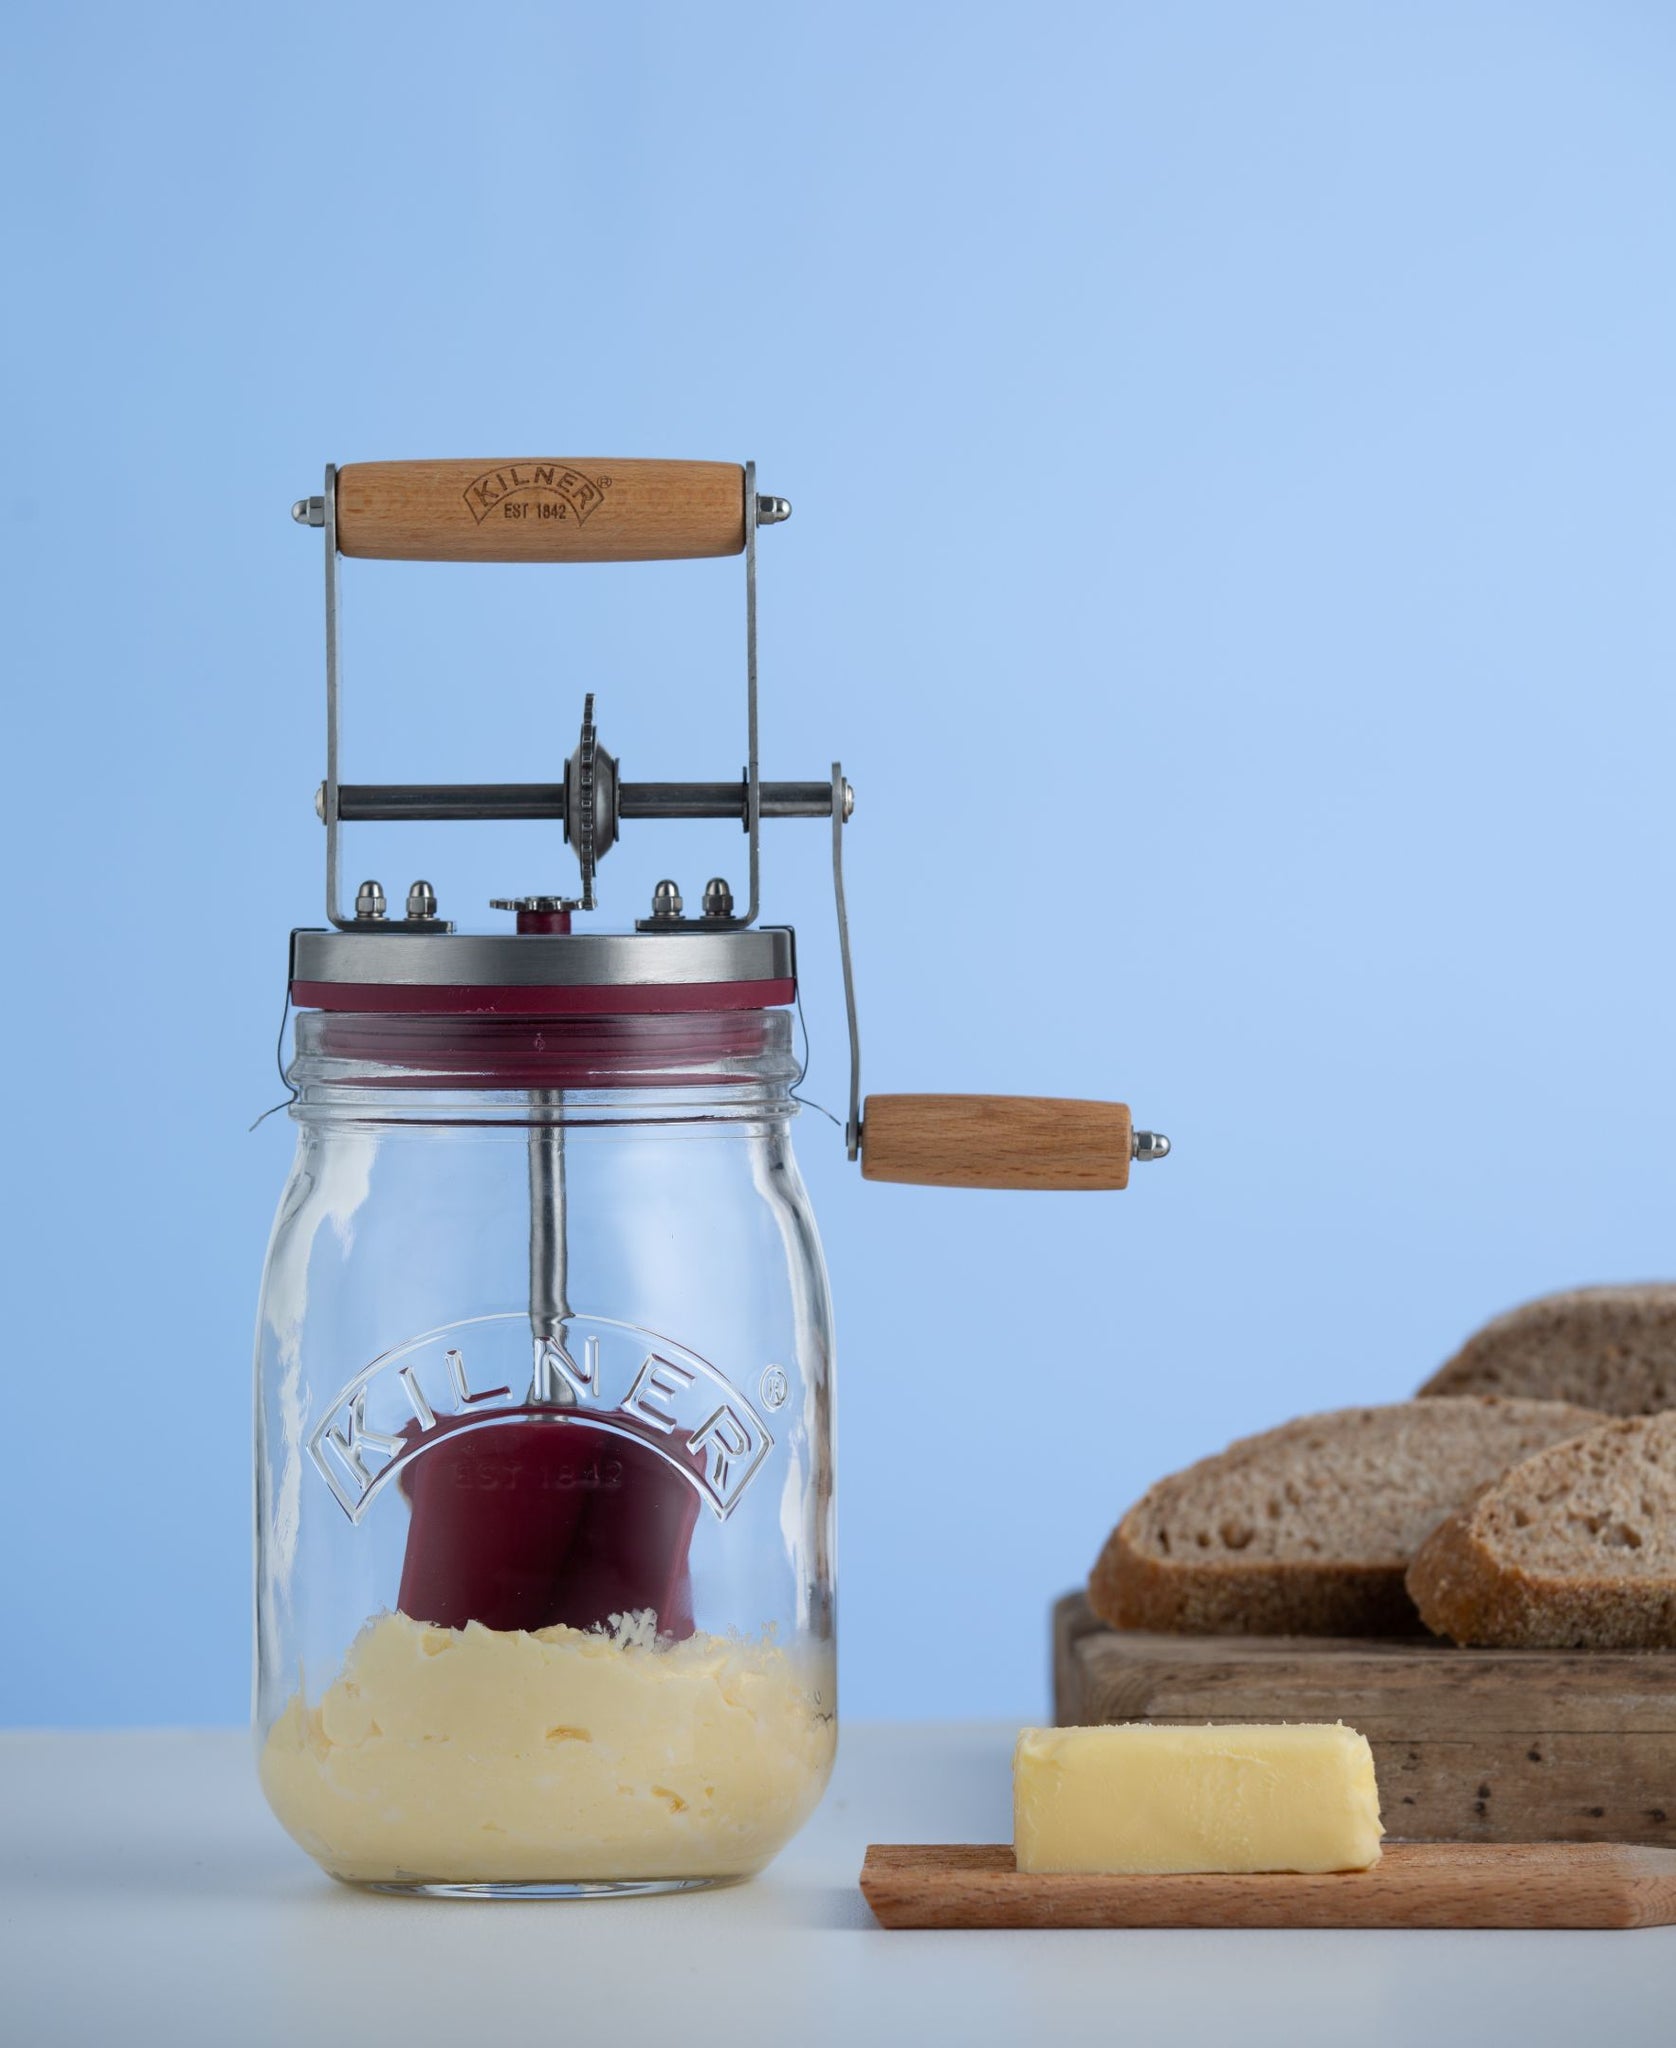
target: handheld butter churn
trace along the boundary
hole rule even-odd
[[[333,470],[293,517],[324,532],[326,618],[326,925],[291,934],[296,1155],[270,1241],[257,1333],[257,1735],[263,1788],[283,1825],[332,1874],[385,1889],[531,1896],[662,1889],[728,1880],[758,1870],[809,1816],[828,1778],[835,1738],[830,1299],[819,1239],[792,1150],[795,934],[760,922],[760,840],[765,820],[829,820],[851,1058],[846,1144],[865,1178],[970,1187],[1123,1188],[1132,1162],[1168,1152],[1118,1104],[952,1096],[859,1096],[859,1045],[840,856],[854,797],[840,767],[807,782],[764,781],[758,760],[757,532],[790,516],[786,501],[758,494],[752,464],[556,461],[366,463]],[[584,700],[578,744],[549,782],[407,785],[352,783],[341,774],[339,558],[580,563],[744,555],[745,567],[746,767],[733,781],[637,782],[623,775]],[[459,932],[425,880],[395,899],[370,880],[344,904],[340,834],[348,822],[548,819],[576,857],[575,891],[497,899],[502,930]],[[626,827],[642,819],[737,818],[747,839],[743,900],[718,876],[692,912],[668,881],[629,930],[592,929],[601,865]]]

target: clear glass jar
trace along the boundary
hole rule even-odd
[[[789,1138],[796,1072],[786,1011],[538,1019],[301,1013],[296,1026],[297,1151],[268,1250],[257,1337],[257,1744],[263,1789],[283,1825],[332,1875],[382,1888],[530,1895],[722,1882],[759,1870],[814,1810],[830,1771],[835,1741],[830,1304],[822,1253]]]

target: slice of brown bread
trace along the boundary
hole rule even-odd
[[[1569,1404],[1471,1396],[1344,1410],[1305,1418],[1239,1442],[1154,1486],[1123,1518],[1104,1547],[1089,1581],[1089,1602],[1100,1617],[1114,1626],[1189,1633],[1350,1634],[1413,1632],[1420,1626],[1403,1577],[1417,1549],[1438,1523],[1519,1459],[1598,1425],[1600,1416]]]
[[[1530,1301],[1494,1319],[1468,1340],[1419,1390],[1422,1397],[1480,1392],[1578,1402],[1610,1415],[1640,1415],[1676,1408],[1676,1282],[1576,1288]]]
[[[1505,1647],[1676,1648],[1676,1412],[1645,1418],[1621,1419],[1523,1460],[1438,1527],[1420,1548],[1407,1576],[1408,1589],[1428,1627],[1459,1642]]]

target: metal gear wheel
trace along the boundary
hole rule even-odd
[[[591,691],[585,695],[579,743],[566,764],[566,799],[565,838],[577,852],[582,890],[581,908],[591,911],[597,907],[595,888],[598,862],[615,842],[617,822],[617,760],[599,744],[594,716],[595,696]]]
[[[577,768],[577,830],[575,839],[581,873],[583,909],[595,909],[595,879],[597,868],[596,811],[597,732],[594,721],[594,694],[590,692],[585,695],[580,738],[576,754]]]

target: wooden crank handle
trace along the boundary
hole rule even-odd
[[[1127,1186],[1135,1140],[1128,1106],[1101,1101],[986,1095],[901,1094],[868,1096],[862,1116],[861,1163],[863,1176],[870,1180],[935,1186],[1004,1189],[1120,1190]],[[1146,1157],[1163,1156],[1168,1142],[1148,1135]]]
[[[336,523],[338,550],[345,556],[403,560],[593,562],[710,557],[739,553],[745,542],[744,469],[740,464],[667,460],[522,457],[508,460],[423,460],[350,464],[338,470]]]

